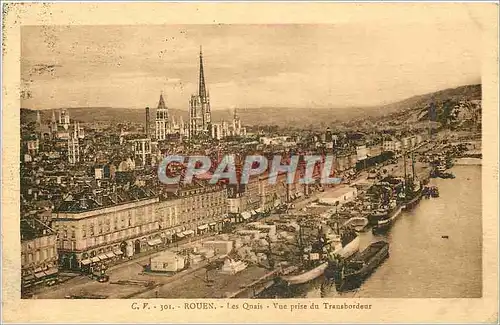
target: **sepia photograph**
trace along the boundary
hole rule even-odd
[[[2,151],[18,157],[12,177],[18,180],[18,189],[9,193],[19,204],[8,212],[17,247],[15,288],[22,301],[96,299],[127,301],[128,310],[227,310],[299,312],[303,309],[373,309],[363,298],[480,299],[485,296],[485,233],[486,223],[483,201],[498,204],[493,192],[485,192],[484,153],[497,142],[497,128],[483,144],[486,93],[497,106],[497,89],[485,75],[484,25],[460,10],[454,19],[444,18],[437,12],[424,19],[365,20],[348,18],[329,22],[192,22],[106,23],[35,23],[18,26],[19,48],[18,107],[10,131],[18,144],[7,150],[4,137]],[[496,241],[497,231],[491,227],[490,239]],[[489,121],[498,118],[494,106]],[[498,162],[488,162],[498,172]]]

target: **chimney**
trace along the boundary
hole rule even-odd
[[[148,107],[145,108],[146,118],[146,126],[145,124],[146,132],[146,137],[149,138],[150,138],[150,111],[149,113],[150,108]]]

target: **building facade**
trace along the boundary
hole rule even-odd
[[[113,261],[156,249],[173,241],[199,234],[212,230],[220,229],[220,225],[227,214],[227,192],[225,188],[220,186],[201,187],[180,189],[173,197],[153,197],[132,202],[84,211],[65,211],[57,210],[52,216],[54,230],[59,234],[57,242],[61,266],[66,269],[77,269],[91,272]]]
[[[279,173],[276,177],[276,182],[270,182],[271,173],[259,177],[260,186],[261,208],[262,211],[269,211],[277,207],[281,204],[289,201],[288,195],[287,173]]]
[[[400,141],[396,140],[392,139],[394,140],[388,140],[383,142],[383,150],[386,151],[390,151],[396,153],[397,153],[401,152],[401,148],[402,146]]]
[[[260,210],[261,206],[261,187],[259,177],[256,175],[250,177],[247,184],[232,185],[228,194],[228,212],[234,214],[239,214],[246,211],[248,212]]]
[[[34,285],[48,281],[54,278],[58,273],[58,257],[56,245],[57,241],[56,234],[47,226],[35,218],[21,219],[21,280],[23,289],[28,288]]]
[[[188,136],[189,134],[188,130],[189,131],[184,122],[184,120],[182,116],[180,116],[178,121],[176,121],[174,116],[172,116],[171,121],[169,125],[169,132],[172,134],[178,134],[182,137],[183,136]]]

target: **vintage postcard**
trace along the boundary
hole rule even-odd
[[[2,172],[2,316],[5,323],[250,323],[373,323],[498,322],[498,6],[494,3],[148,3],[3,3]]]

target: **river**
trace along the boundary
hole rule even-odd
[[[370,231],[361,234],[361,250],[376,240],[387,240],[390,244],[390,256],[356,291],[339,294],[334,287],[325,285],[322,277],[291,292],[292,297],[316,298],[337,297],[386,298],[477,298],[482,296],[482,215],[481,192],[481,166],[455,166],[450,170],[456,175],[456,179],[431,179],[431,184],[439,186],[440,198],[422,199],[418,206],[411,211],[403,212],[387,234],[383,236],[373,236]],[[283,294],[277,293],[278,298]],[[445,235],[450,238],[441,238]]]

